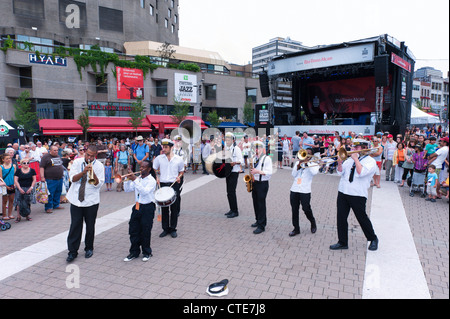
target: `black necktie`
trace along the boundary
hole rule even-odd
[[[352,183],[354,178],[354,174],[356,169],[356,164],[353,164],[352,168],[351,169],[349,180],[350,183]]]
[[[85,191],[87,178],[87,174],[85,174],[82,176],[81,183],[78,196],[78,200],[81,202],[83,202],[85,198]]]

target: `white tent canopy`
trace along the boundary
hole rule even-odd
[[[440,121],[439,117],[433,116],[425,112],[424,112],[412,105],[411,108],[411,124],[431,124],[440,123]]]

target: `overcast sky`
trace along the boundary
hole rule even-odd
[[[335,44],[377,36],[386,33],[405,43],[417,58],[415,69],[425,66],[431,66],[443,71],[445,78],[449,69],[449,0],[319,0],[315,1],[291,0],[180,0],[180,29],[179,34],[181,46],[218,52],[228,62],[239,64],[251,63],[252,48],[265,43],[276,37],[289,37],[308,46]]]

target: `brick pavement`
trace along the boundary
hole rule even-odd
[[[331,175],[317,175],[313,182],[312,205],[318,226],[317,234],[310,234],[309,223],[301,211],[300,219],[302,234],[291,239],[287,234],[292,230],[289,197],[289,190],[292,179],[288,168],[277,172],[271,179],[268,200],[268,223],[265,233],[254,235],[250,226],[254,219],[251,197],[240,178],[238,185],[238,199],[240,214],[239,218],[227,219],[223,214],[228,211],[224,180],[216,179],[182,197],[182,210],[179,221],[178,238],[158,238],[162,226],[155,220],[152,235],[153,256],[146,264],[139,259],[126,263],[122,262],[129,250],[128,224],[124,222],[96,236],[94,256],[86,260],[81,254],[71,265],[79,270],[80,288],[67,288],[73,271],[65,261],[67,252],[59,253],[1,281],[0,298],[93,298],[206,299],[211,298],[205,292],[207,285],[225,278],[230,279],[228,299],[282,299],[301,298],[310,299],[333,298],[358,299],[362,298],[367,243],[357,222],[351,213],[349,220],[349,251],[330,251],[328,247],[337,241],[335,207],[339,177]],[[448,262],[448,225],[449,207],[445,200],[440,200],[435,204],[426,202],[418,196],[412,198],[408,196],[407,189],[401,189],[402,199],[432,297],[438,299],[449,297]],[[13,224],[11,230],[0,233],[0,258],[67,230],[70,222],[67,208],[50,215],[43,213],[42,204],[33,206],[33,221]],[[98,218],[132,204],[134,196],[125,193],[103,192]],[[186,177],[187,182],[203,177],[189,172]]]

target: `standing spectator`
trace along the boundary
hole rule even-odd
[[[16,171],[14,177],[14,184],[17,189],[16,196],[16,201],[18,205],[18,213],[21,214],[16,217],[16,222],[20,222],[22,217],[26,217],[26,220],[30,221],[33,219],[29,216],[31,212],[30,207],[34,197],[33,194],[33,190],[36,183],[36,173],[34,169],[29,166],[30,162],[30,158],[25,158],[21,160],[21,168]]]
[[[155,157],[161,155],[162,149],[162,147],[160,143],[159,142],[159,138],[155,138],[153,143],[150,148],[150,161],[153,161]]]
[[[395,168],[395,179],[394,181],[399,184],[403,175],[403,165],[406,159],[406,151],[404,148],[404,144],[400,141],[397,145],[397,149],[394,153],[393,161],[393,165]]]
[[[414,166],[413,158],[414,150],[414,142],[410,141],[407,146],[405,150],[406,152],[405,157],[405,161],[402,167],[403,167],[404,172],[403,170],[402,182],[399,186],[399,187],[403,187],[407,177],[409,173],[412,178]]]
[[[296,130],[295,135],[291,140],[292,144],[292,149],[293,153],[292,154],[293,158],[291,162],[291,166],[292,168],[293,164],[295,161],[297,154],[300,149],[300,145],[301,141],[300,132]]]
[[[435,174],[436,173],[438,177],[438,181],[439,181],[439,179],[443,165],[448,155],[449,151],[448,145],[449,143],[449,139],[448,137],[444,137],[440,139],[439,144],[440,142],[440,147],[436,152],[429,156],[428,164],[432,163],[436,168]],[[438,182],[437,185],[437,198],[441,199],[440,190],[440,183]]]
[[[370,156],[374,158],[376,162],[378,168],[375,173],[373,177],[373,181],[375,186],[380,189],[381,172],[382,164],[382,158],[383,148],[380,144],[380,139],[376,135],[373,139],[373,148],[378,148],[378,150],[370,155]]]
[[[284,166],[290,166],[290,155],[291,143],[287,137],[287,135],[285,134],[282,141],[282,149],[284,161]]]
[[[46,213],[52,213],[54,209],[65,209],[62,207],[60,207],[60,198],[62,190],[63,180],[64,171],[63,162],[60,156],[58,156],[58,146],[52,145],[50,148],[49,152],[42,157],[40,165],[40,171],[41,181],[47,183],[47,187],[50,194],[49,193],[48,203],[44,205]]]
[[[97,160],[104,165],[106,160],[108,156],[108,148],[106,144],[101,141],[103,140],[99,139],[98,138],[97,144],[97,148],[98,152],[97,156]]]
[[[149,157],[149,149],[148,145],[144,143],[144,139],[141,135],[136,138],[138,145],[135,145],[133,149],[133,157],[136,163],[135,166],[135,171],[139,171],[140,169],[140,164]]]
[[[209,175],[209,174],[206,170],[205,160],[210,156],[212,151],[211,145],[212,139],[210,142],[206,142],[205,140],[205,146],[203,147],[202,154],[202,158],[203,174]],[[245,150],[245,145],[244,148]]]
[[[387,137],[388,139],[384,148],[385,158],[386,180],[387,181],[392,180],[390,181],[394,181],[395,177],[395,167],[393,164],[393,160],[394,154],[397,148],[397,144],[394,140],[393,142],[393,137],[390,133]]]
[[[17,170],[16,166],[12,163],[11,156],[7,153],[1,155],[0,160],[0,176],[3,180],[5,184],[6,190],[6,194],[3,194],[2,199],[2,206],[3,220],[13,219],[14,217],[12,214],[14,199],[15,195],[14,178],[15,171]],[[8,205],[8,214],[6,208]]]
[[[121,176],[126,175],[128,171],[128,167],[130,166],[130,156],[125,144],[121,144],[120,149],[117,153],[115,163],[115,173],[121,175]],[[117,184],[116,191],[120,192],[124,190],[123,181],[121,181],[121,182]]]

